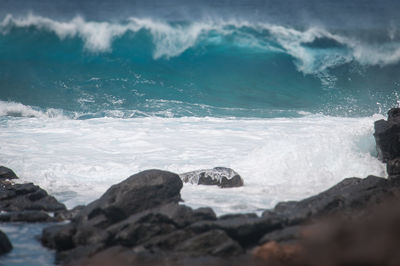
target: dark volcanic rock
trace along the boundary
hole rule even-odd
[[[39,211],[39,210],[52,212],[66,209],[64,204],[60,203],[53,197],[47,194],[47,192],[39,187],[31,183],[23,184],[16,184],[6,183],[2,182],[4,183],[0,183],[0,210],[2,211],[13,212],[30,210],[34,210]]]
[[[0,166],[0,180],[5,179],[16,179],[18,178],[14,172],[10,169],[6,167],[2,166]]]
[[[168,172],[156,170],[149,170],[132,176],[120,183],[111,187],[102,197],[83,208],[69,224],[59,225],[44,229],[42,236],[42,243],[46,246],[57,250],[57,258],[63,263],[86,257],[113,246],[122,246],[157,254],[166,254],[173,256],[203,256],[210,255],[214,256],[235,255],[243,253],[242,247],[225,232],[218,228],[210,228],[206,230],[192,230],[191,225],[200,222],[218,222],[215,213],[209,208],[192,209],[186,206],[179,204],[182,182],[178,175]],[[229,223],[225,221],[227,229],[238,230],[237,235],[245,234],[250,235],[257,230],[261,230],[260,237],[262,236],[264,227],[257,225],[251,230],[239,222],[234,226],[229,227]],[[268,219],[262,218],[263,222]]]
[[[219,229],[224,231],[232,238],[240,243],[244,247],[250,246],[255,244],[262,236],[268,232],[281,228],[285,222],[284,218],[272,213],[263,217],[255,217],[247,215],[236,215],[231,218],[227,218],[214,221],[201,221],[193,224],[188,227],[195,232],[204,232],[215,229]]]
[[[70,224],[51,228],[43,231],[42,244],[59,251],[59,257],[66,260],[75,254],[82,255],[86,252],[93,252],[93,249],[83,248],[87,246],[96,246],[96,250],[115,245],[134,246],[147,241],[157,235],[169,233],[181,224],[185,225],[184,217],[188,218],[195,216],[195,212],[188,207],[179,205],[182,182],[178,175],[168,172],[157,170],[149,170],[134,175],[108,189],[101,198],[80,209]]]
[[[244,182],[240,175],[232,169],[223,167],[216,167],[212,169],[201,170],[180,174],[181,179],[186,183],[190,182],[188,183],[203,185],[216,185],[222,188],[233,187],[238,187],[243,186]]]
[[[235,241],[228,237],[228,236],[224,231],[218,230],[213,230],[197,235],[181,243],[177,246],[175,250],[179,252],[183,252],[187,256],[204,256],[208,255],[217,256],[232,256],[239,255],[244,252],[240,245]]]
[[[20,211],[16,212],[12,212],[2,213],[0,215],[0,222],[54,222],[58,220],[53,217],[49,216],[46,212],[42,211]]]
[[[311,218],[316,218],[325,215],[332,214],[336,212],[345,212],[364,208],[370,204],[376,203],[389,195],[399,187],[400,182],[388,180],[387,179],[374,176],[369,176],[365,179],[357,178],[348,178],[329,189],[315,196],[296,202],[282,202],[276,205],[274,211],[278,214],[287,218],[287,225],[293,225],[301,223]],[[271,211],[267,211],[264,215],[269,215]]]
[[[374,126],[375,130],[374,136],[378,153],[378,158],[384,162],[386,162],[400,156],[400,108],[392,108],[388,113],[388,117],[387,121],[382,119],[375,122]]]
[[[73,242],[73,236],[76,232],[76,228],[71,224],[64,224],[62,225],[56,225],[48,227],[43,230],[41,240],[43,245],[47,247],[61,251],[75,248],[75,244]]]
[[[182,182],[177,174],[158,170],[147,170],[134,175],[118,184],[114,185],[110,188],[97,200],[93,202],[83,209],[76,218],[82,222],[88,222],[98,227],[104,227],[122,220],[133,214],[164,204],[172,202],[178,202],[181,200],[180,195],[180,190],[182,187]]]
[[[65,210],[57,211],[55,214],[55,218],[56,218],[60,221],[69,220],[73,220],[85,207],[84,205],[79,205],[70,210]]]
[[[396,159],[389,160],[387,163],[387,171],[389,178],[400,178],[400,158],[394,158]]]
[[[302,226],[290,226],[277,230],[273,231],[264,235],[259,241],[259,244],[263,244],[272,241],[283,243],[285,243],[297,240],[301,237],[301,232]]]
[[[7,236],[4,232],[0,231],[0,255],[7,253],[13,249],[12,245]]]

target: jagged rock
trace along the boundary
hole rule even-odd
[[[195,235],[195,233],[189,230],[175,230],[175,231],[165,234],[158,235],[143,243],[142,246],[146,249],[151,250],[154,252],[170,252],[175,249],[178,244],[188,239],[189,239]]]
[[[188,183],[203,185],[216,185],[222,188],[233,187],[238,187],[243,186],[244,183],[242,177],[238,173],[233,170],[229,168],[221,167],[216,167],[212,169],[199,170],[180,174],[180,176],[183,182]]]
[[[121,244],[124,246],[135,246],[147,241],[154,237],[158,235],[170,233],[176,229],[176,227],[171,219],[164,215],[157,213],[151,213],[143,215],[140,213],[136,215],[119,225],[114,229],[109,230],[117,232],[116,233],[112,241],[116,243]]]
[[[39,210],[51,212],[62,210],[66,209],[65,205],[59,202],[52,196],[48,195],[46,191],[37,186],[32,183],[20,184],[2,183],[0,186],[0,210],[2,211],[13,212],[30,210],[34,210],[39,211]]]
[[[11,251],[12,249],[13,248],[11,243],[6,234],[0,230],[0,255],[6,254],[7,253]]]
[[[382,119],[375,122],[374,126],[375,130],[374,136],[378,153],[378,158],[384,162],[400,157],[400,108],[392,108],[388,113],[388,117],[387,121]]]
[[[220,219],[216,221],[201,221],[193,224],[188,227],[196,233],[204,232],[215,229],[219,229],[224,231],[233,239],[239,242],[241,246],[245,247],[253,245],[258,242],[261,237],[268,232],[281,228],[285,220],[281,217],[274,214],[270,214],[272,215],[261,217],[254,217],[246,215],[238,215],[231,218],[224,219]]]
[[[344,212],[364,208],[368,205],[379,201],[391,193],[390,190],[399,186],[400,182],[388,180],[384,178],[373,176],[369,176],[365,179],[357,178],[347,178],[331,188],[315,196],[296,202],[297,201],[282,202],[277,204],[273,211],[282,216],[287,218],[287,225],[294,225],[299,224],[311,218],[321,217],[320,216],[334,213],[339,211]],[[269,215],[271,211],[267,211],[263,214]]]
[[[0,222],[53,222],[58,221],[53,217],[49,216],[46,212],[42,211],[19,211],[17,212],[13,212],[1,213],[0,216]]]
[[[0,166],[0,180],[9,179],[16,179],[18,178],[16,174],[10,169],[6,167],[2,166]]]
[[[157,170],[149,170],[134,175],[107,190],[100,198],[80,210],[70,224],[43,230],[42,243],[51,248],[55,248],[60,254],[59,258],[70,259],[69,250],[73,254],[81,254],[94,251],[82,247],[95,245],[97,249],[103,249],[109,245],[119,245],[134,246],[146,241],[154,236],[171,232],[180,224],[185,225],[186,221],[181,218],[192,219],[200,214],[185,206],[178,205],[182,183],[178,175],[168,172]],[[209,217],[211,215],[207,212],[201,215]]]
[[[210,231],[197,235],[179,244],[175,249],[175,250],[179,252],[183,252],[187,256],[204,256],[208,255],[215,256],[233,256],[242,254],[243,250],[239,244],[235,241],[228,237],[228,236],[224,231],[220,230],[210,230]]]
[[[387,163],[387,171],[389,178],[400,178],[400,158],[394,158],[396,159],[389,160]]]

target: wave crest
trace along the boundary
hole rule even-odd
[[[217,20],[199,21],[187,23],[170,23],[141,18],[130,18],[124,22],[119,23],[102,21],[103,22],[87,21],[82,16],[77,16],[68,21],[60,21],[32,14],[19,17],[8,14],[0,23],[0,30],[1,34],[7,34],[15,27],[32,27],[54,33],[61,39],[79,37],[84,41],[84,48],[92,52],[111,52],[113,41],[129,32],[136,33],[142,30],[149,31],[154,45],[153,58],[155,59],[176,57],[199,44],[220,44],[225,40],[229,39],[231,43],[236,46],[256,49],[262,52],[274,52],[285,53],[293,57],[298,70],[306,74],[321,73],[331,68],[354,61],[362,65],[375,65],[382,66],[399,63],[400,59],[400,44],[393,39],[382,43],[372,44],[350,35],[334,33],[320,27],[313,27],[303,30],[298,30],[293,28],[263,23],[252,23],[245,21],[232,20],[228,21]],[[323,39],[336,45],[320,46],[315,44]]]
[[[13,102],[9,101],[9,102],[0,100],[0,117],[3,116],[19,117],[38,118],[60,118],[64,119],[68,117],[64,115],[64,114],[62,110],[54,109],[55,108],[50,108],[45,111],[42,111],[38,109],[36,109],[30,106],[25,105],[21,103]]]

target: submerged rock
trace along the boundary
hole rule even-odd
[[[216,185],[222,188],[233,187],[239,187],[244,185],[243,179],[238,173],[233,170],[229,168],[221,167],[216,167],[212,169],[199,170],[180,174],[180,176],[183,182],[188,183],[203,185]]]
[[[6,167],[2,166],[0,166],[0,180],[9,179],[16,179],[18,178],[16,174],[10,169]]]
[[[13,249],[12,245],[6,234],[0,230],[0,255],[2,255],[7,253]]]

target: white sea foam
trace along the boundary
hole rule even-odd
[[[136,33],[144,29],[149,31],[152,35],[154,46],[153,56],[155,59],[177,57],[188,49],[197,45],[201,41],[212,42],[220,42],[221,38],[208,36],[213,32],[221,36],[229,36],[234,39],[233,44],[239,46],[247,46],[270,52],[283,52],[295,57],[298,70],[308,74],[324,72],[330,68],[352,61],[365,65],[377,65],[381,66],[398,63],[400,59],[400,44],[393,40],[387,43],[375,44],[359,40],[351,36],[344,36],[336,33],[332,33],[321,27],[313,27],[303,30],[298,30],[293,28],[263,23],[250,23],[246,21],[232,20],[227,21],[212,19],[192,22],[187,24],[171,24],[152,19],[136,18],[131,18],[122,23],[86,21],[83,17],[78,16],[68,21],[60,21],[32,14],[16,17],[9,13],[0,23],[0,33],[7,34],[14,27],[33,27],[55,33],[61,39],[76,37],[83,39],[86,50],[96,52],[111,52],[113,41],[128,32]],[[327,38],[335,41],[347,49],[327,50],[322,49],[317,50],[308,48],[303,44],[311,43],[319,38]],[[267,37],[255,36],[244,29],[249,28],[259,33],[269,32],[271,36]],[[277,46],[271,45],[270,40],[277,42]],[[388,38],[394,33],[388,32]]]
[[[0,116],[25,117],[50,118],[66,118],[68,117],[64,116],[63,111],[58,109],[50,108],[45,111],[42,111],[23,104],[10,101],[1,101],[0,99]]]
[[[233,212],[249,212],[271,207],[278,201],[298,199],[315,194],[329,187],[344,178],[353,176],[364,177],[370,174],[385,175],[384,165],[374,157],[373,122],[382,116],[359,118],[344,118],[312,115],[298,118],[250,119],[203,118],[188,117],[180,118],[163,118],[151,117],[127,119],[103,118],[84,120],[29,118],[9,119],[4,117],[0,119],[0,165],[5,165],[15,170],[23,181],[32,181],[42,186],[63,201],[70,207],[93,200],[101,195],[109,186],[118,182],[133,174],[146,169],[157,168],[180,173],[219,166],[225,166],[234,169],[244,178],[245,187],[231,189],[221,189],[214,187],[185,184],[182,192],[183,198],[187,204],[194,207],[207,206],[213,207],[219,214]]]

